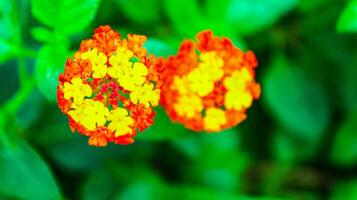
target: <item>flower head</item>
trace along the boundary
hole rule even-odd
[[[254,72],[257,62],[254,53],[250,51],[245,53],[233,45],[231,41],[226,37],[221,38],[214,36],[211,31],[202,31],[197,36],[197,43],[190,41],[183,41],[177,55],[171,56],[164,61],[164,70],[161,76],[165,83],[162,89],[160,102],[164,107],[172,120],[183,124],[188,128],[200,131],[216,132],[236,125],[246,118],[245,112],[252,104],[254,99],[258,99],[260,95],[260,85],[255,82],[255,76]]]
[[[68,116],[71,129],[89,137],[89,144],[96,146],[106,146],[108,142],[113,142],[119,144],[129,144],[133,142],[138,130],[142,131],[153,123],[155,114],[152,108],[158,105],[162,84],[157,77],[159,77],[158,70],[161,63],[152,56],[147,54],[143,46],[147,37],[132,34],[128,35],[127,39],[121,39],[120,34],[111,29],[109,26],[101,26],[95,30],[92,39],[82,41],[79,50],[75,53],[73,58],[67,60],[64,72],[59,77],[59,83],[57,91],[58,104],[61,110]]]

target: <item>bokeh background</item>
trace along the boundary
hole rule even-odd
[[[0,0],[0,199],[72,199],[95,200],[118,199],[257,199],[357,200],[357,0],[141,0]],[[257,80],[262,86],[262,96],[248,112],[248,118],[241,125],[217,134],[195,133],[169,121],[162,108],[157,108],[156,124],[137,136],[137,141],[130,146],[110,145],[106,149],[87,146],[87,137],[71,133],[65,116],[57,109],[55,92],[58,74],[63,71],[65,61],[79,46],[81,40],[90,37],[95,27],[108,24],[125,36],[128,32],[148,35],[146,49],[158,57],[175,54],[181,41],[185,39],[194,39],[196,33],[205,29],[212,29],[217,35],[230,37],[235,44],[245,50],[253,50],[258,57]]]

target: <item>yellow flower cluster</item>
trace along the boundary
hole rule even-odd
[[[214,90],[214,81],[218,80],[223,77],[224,72],[222,68],[224,64],[222,59],[214,52],[208,52],[200,54],[200,62],[198,66],[185,76],[181,77],[175,76],[172,88],[180,93],[180,96],[178,100],[174,105],[175,111],[181,116],[189,118],[193,118],[196,114],[200,114],[203,109],[202,101],[200,97],[204,97]]]
[[[117,79],[120,86],[121,86],[126,90],[131,91],[130,96],[131,101],[135,104],[141,103],[148,107],[151,105],[154,106],[158,105],[160,94],[160,89],[154,89],[154,85],[152,83],[148,83],[144,84],[146,80],[148,74],[148,70],[144,64],[140,62],[132,62],[131,59],[135,58],[133,52],[125,48],[118,48],[116,51],[109,59],[111,66],[108,70],[108,74],[113,78]]]
[[[119,136],[127,134],[132,132],[132,129],[130,127],[135,121],[128,115],[128,111],[125,109],[120,107],[109,111],[109,109],[101,102],[90,99],[84,99],[92,95],[92,91],[89,85],[83,83],[81,79],[77,78],[74,78],[71,80],[72,84],[66,82],[64,85],[64,97],[68,99],[73,98],[75,102],[71,105],[71,109],[68,113],[71,118],[78,123],[90,131],[92,131],[99,127],[104,126],[108,122],[110,122],[108,128],[114,132],[115,132],[115,136]]]
[[[105,125],[109,112],[108,108],[104,106],[101,102],[95,101],[91,99],[85,99],[79,104],[72,103],[71,109],[68,113],[72,118],[73,120],[82,125],[87,129],[91,131],[91,130],[95,130],[98,127]]]
[[[222,59],[214,52],[208,52],[200,54],[200,62],[197,68],[194,69],[185,76],[181,77],[175,76],[173,83],[172,88],[180,93],[180,95],[177,101],[173,106],[178,115],[189,118],[193,118],[197,115],[200,115],[204,108],[201,97],[205,96],[212,92],[214,88],[215,81],[219,80],[223,77],[224,73],[223,68],[224,63]],[[205,130],[218,131],[222,125],[226,123],[226,118],[225,113],[223,110],[216,108],[210,108],[206,110],[204,121]]]
[[[65,82],[63,92],[64,90],[64,98],[67,100],[73,98],[74,103],[80,104],[83,101],[84,97],[89,97],[92,95],[92,91],[91,87],[87,84],[83,84],[83,80],[77,77],[71,80],[71,83]]]
[[[107,58],[104,53],[100,52],[98,52],[98,50],[94,48],[94,49],[91,50],[87,52],[81,54],[81,58],[84,60],[86,60],[88,59],[91,63],[93,74],[92,73],[93,78],[104,78],[107,73],[107,68],[106,61],[107,63]]]
[[[206,130],[211,131],[219,131],[221,127],[221,125],[225,124],[227,120],[225,114],[226,113],[222,110],[217,108],[208,108],[206,111],[205,117],[204,120],[204,126]]]
[[[232,109],[239,110],[248,108],[252,105],[253,99],[252,94],[248,91],[247,87],[250,82],[251,82],[253,78],[252,76],[246,68],[243,68],[243,69],[236,71],[229,77],[225,78],[224,82],[224,86],[228,89],[227,93],[225,95],[225,107],[228,109]]]
[[[111,122],[108,127],[110,130],[114,132],[116,137],[130,133],[132,133],[132,129],[130,127],[134,122],[134,120],[129,116],[127,115],[129,114],[127,110],[119,107],[115,109],[110,112],[110,116],[108,118],[109,122],[110,120]]]

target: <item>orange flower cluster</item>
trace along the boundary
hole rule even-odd
[[[249,51],[246,53],[234,46],[228,38],[221,38],[214,36],[211,31],[204,31],[197,34],[197,43],[189,40],[183,42],[177,55],[169,57],[164,63],[165,70],[161,74],[163,80],[165,84],[162,90],[160,103],[164,106],[168,114],[172,120],[184,124],[187,128],[199,131],[216,132],[237,125],[246,118],[246,111],[252,104],[254,99],[258,99],[260,95],[260,85],[255,82],[255,67],[257,67],[257,61],[253,52]]]
[[[94,31],[92,38],[82,41],[79,49],[74,55],[73,59],[68,58],[65,67],[64,73],[60,74],[59,79],[59,84],[57,88],[57,98],[60,109],[68,116],[71,129],[89,137],[89,144],[96,146],[106,146],[108,142],[113,142],[117,144],[129,144],[134,142],[133,138],[138,131],[142,131],[151,125],[154,121],[154,114],[153,107],[158,106],[162,83],[158,79],[159,75],[157,70],[160,64],[153,56],[149,55],[143,47],[147,37],[140,35],[128,34],[127,39],[121,39],[120,34],[114,31],[108,26],[101,26]]]

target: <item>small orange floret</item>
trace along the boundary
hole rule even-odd
[[[257,66],[257,60],[253,52],[249,51],[245,53],[241,50],[233,45],[230,39],[224,37],[222,38],[213,35],[212,31],[203,31],[197,34],[197,42],[189,40],[183,41],[176,56],[169,56],[163,63],[164,69],[162,73],[161,78],[165,84],[162,90],[160,103],[164,106],[167,112],[172,120],[181,123],[190,129],[198,131],[216,132],[236,125],[242,122],[246,117],[246,111],[252,104],[254,100],[259,98],[261,90],[260,85],[255,82],[255,69]]]
[[[158,71],[162,68],[162,62],[151,55],[147,55],[147,51],[143,46],[146,40],[146,36],[141,35],[129,34],[126,39],[121,39],[120,34],[110,28],[110,26],[101,26],[95,30],[92,39],[83,40],[78,51],[74,54],[73,59],[69,58],[67,60],[64,71],[59,77],[59,84],[57,88],[57,95],[58,105],[62,112],[68,116],[70,127],[72,131],[76,131],[89,137],[89,144],[95,146],[106,146],[109,141],[118,144],[130,144],[134,142],[134,138],[138,131],[142,131],[153,124],[155,113],[152,107],[158,106],[162,83],[159,79]]]

